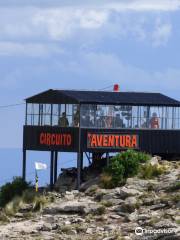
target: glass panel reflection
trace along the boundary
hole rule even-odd
[[[105,105],[85,104],[81,105],[80,110],[78,104],[27,104],[26,125],[43,126],[49,126],[72,127],[80,127],[88,128],[131,129],[180,129],[180,107],[170,107],[164,106],[160,107],[154,106],[143,106],[111,105]]]

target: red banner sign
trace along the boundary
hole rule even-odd
[[[110,148],[125,149],[132,148],[137,149],[139,146],[139,140],[138,135],[126,134],[114,134],[106,133],[108,134],[94,133],[88,133],[87,138],[87,147],[90,148]]]

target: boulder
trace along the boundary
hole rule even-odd
[[[60,213],[75,214],[86,214],[94,212],[100,207],[99,205],[87,199],[83,200],[85,201],[81,201],[81,202],[76,200],[72,201],[63,202],[58,204],[54,204],[50,206],[52,207],[48,207],[43,210],[43,213],[48,214],[56,214]]]
[[[126,213],[130,213],[134,212],[138,205],[137,199],[134,197],[128,197],[121,205],[121,206],[116,209],[117,212],[121,211]]]
[[[152,166],[160,164],[159,163],[160,160],[161,162],[161,157],[157,156],[154,156],[154,158],[153,156],[149,162]]]
[[[85,191],[92,187],[92,186],[96,185],[97,186],[98,185],[100,181],[100,177],[98,177],[100,176],[96,177],[85,182],[81,184],[80,189],[80,191]]]
[[[138,196],[142,195],[143,193],[135,189],[131,189],[126,187],[121,187],[123,188],[117,188],[116,190],[116,194],[122,199],[126,199],[127,197]]]

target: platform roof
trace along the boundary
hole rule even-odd
[[[26,103],[38,103],[61,104],[97,104],[120,105],[130,105],[153,106],[169,106],[180,107],[180,102],[176,100],[162,94],[158,93],[133,92],[114,92],[100,91],[96,91],[62,90],[53,90],[51,89],[33,96],[26,99]]]

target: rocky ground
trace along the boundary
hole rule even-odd
[[[0,239],[5,240],[11,239],[26,240],[30,239],[43,240],[59,239],[66,240],[76,239],[81,240],[115,240],[158,239],[169,240],[180,239],[180,191],[178,185],[180,178],[180,161],[173,162],[161,161],[160,164],[166,168],[166,172],[157,178],[150,180],[143,180],[136,177],[127,179],[127,185],[109,190],[102,189],[95,185],[90,186],[85,192],[71,191],[63,193],[47,193],[48,196],[52,196],[54,201],[45,206],[42,211],[30,214],[31,205],[24,205],[14,217],[9,217],[9,223],[0,222]],[[134,233],[137,228],[137,234]]]

